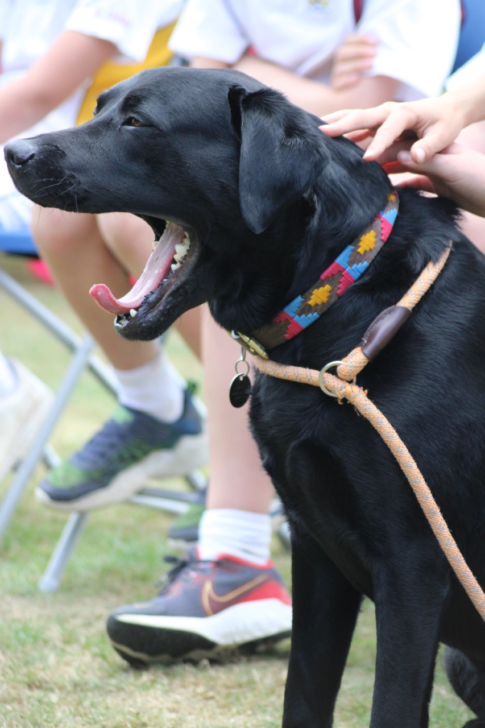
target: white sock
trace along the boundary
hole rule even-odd
[[[2,397],[7,395],[14,391],[17,385],[17,377],[14,369],[6,357],[0,352],[0,396]]]
[[[119,383],[118,394],[119,401],[123,405],[150,415],[164,422],[175,422],[182,415],[184,400],[181,377],[171,364],[162,348],[156,357],[149,363],[130,370],[114,370]]]
[[[204,512],[199,526],[199,536],[198,551],[200,559],[215,559],[222,554],[228,554],[251,562],[258,565],[265,565],[270,560],[271,516],[262,514],[233,509],[211,509]]]

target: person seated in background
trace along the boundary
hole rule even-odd
[[[232,0],[188,0],[169,43],[171,48],[196,68],[235,68],[285,93],[291,101],[320,116],[349,105],[371,106],[389,100],[415,99],[439,94],[452,67],[458,39],[460,19],[460,0],[393,0],[366,0],[360,15],[357,3],[336,1],[322,3],[249,0],[243,4]],[[107,630],[114,647],[125,659],[147,662],[172,656],[181,657],[195,649],[211,652],[224,645],[237,646],[265,637],[272,643],[289,632],[291,625],[288,597],[275,573],[269,571],[271,525],[268,511],[273,492],[248,431],[245,411],[229,409],[226,380],[221,376],[224,365],[229,378],[231,365],[239,356],[239,348],[209,320],[204,331],[204,359],[209,416],[210,468],[207,508],[200,520],[198,550],[177,565],[159,595],[147,603],[121,606],[108,619]],[[220,600],[217,613],[209,613],[204,606],[203,588],[209,581]],[[258,620],[250,618],[255,602],[259,605]]]
[[[19,361],[10,357],[6,357],[0,350],[0,484],[23,455],[25,455],[32,443],[53,401],[53,395],[50,389],[36,376]]]
[[[86,121],[91,117],[99,94],[117,82],[147,67],[167,64],[172,57],[167,41],[181,6],[181,0],[149,0],[140,14],[135,4],[127,1],[49,0],[40,4],[31,0],[4,0],[0,5],[0,31],[2,38],[2,73],[0,77],[0,144],[18,135],[30,136],[67,127]],[[99,469],[100,454],[94,444],[75,461],[65,465],[64,472],[82,500],[90,495],[86,474],[96,474],[97,487],[105,486],[122,470],[129,471],[128,482],[136,490],[151,467],[161,474],[189,472],[191,468],[206,463],[206,453],[201,418],[183,384],[161,348],[154,343],[130,345],[115,334],[111,325],[104,344],[118,377],[121,408],[103,436],[118,439],[118,446],[101,457],[103,468]],[[109,216],[99,223],[94,216],[80,216],[77,220],[78,237],[69,241],[69,253],[72,263],[67,278],[58,281],[69,299],[75,296],[76,286],[84,284],[82,301],[78,311],[82,319],[84,299],[91,305],[87,292],[94,280],[76,266],[76,245],[83,246],[88,261],[96,271],[117,266],[117,288],[129,287],[129,271],[139,275],[151,250],[152,234],[147,225],[131,216]],[[0,356],[0,480],[8,472],[31,442],[51,400],[50,393],[37,378],[18,362]],[[29,230],[33,205],[15,189],[3,159],[0,165],[0,229],[6,231]],[[137,239],[128,261],[120,251],[121,263],[115,262],[109,242],[117,236],[121,249],[134,225]],[[52,246],[65,231],[55,227],[52,231]],[[34,215],[33,233],[34,239],[39,226]],[[95,337],[103,339],[104,332],[94,331]],[[97,452],[98,462],[93,461],[92,452]],[[48,488],[42,495],[49,500]],[[81,470],[85,481],[78,479]]]
[[[325,116],[322,131],[331,137],[345,134],[358,143],[368,139],[364,159],[390,165],[388,169],[394,172],[413,172],[414,176],[399,184],[411,185],[453,198],[465,211],[461,224],[463,231],[481,251],[485,253],[485,225],[481,195],[483,190],[480,183],[485,157],[485,45],[446,81],[447,92],[438,99],[430,99],[412,103],[388,103],[369,109],[342,110]],[[411,132],[419,138],[411,143],[400,136],[405,133],[408,137]],[[460,183],[465,187],[460,196]],[[485,27],[481,35],[485,41]]]

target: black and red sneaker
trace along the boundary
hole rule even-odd
[[[180,659],[198,659],[241,648],[257,651],[291,635],[292,610],[291,598],[279,574],[270,562],[263,566],[258,566],[232,556],[221,555],[216,561],[200,560],[194,550],[184,559],[172,559],[175,563],[161,592],[151,601],[120,607],[108,617],[107,632],[115,650],[131,664],[162,662]]]

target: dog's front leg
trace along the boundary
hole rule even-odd
[[[283,728],[328,728],[332,726],[334,708],[362,596],[347,580],[311,537],[292,527],[293,619],[292,643],[289,670],[285,693]]]
[[[375,592],[377,639],[376,673],[370,728],[427,728],[429,720],[429,704],[431,696],[438,642],[439,626],[448,591],[448,578],[447,569],[441,569],[442,562],[439,557],[426,568],[419,569],[415,553],[411,553],[409,559],[390,560],[381,569],[375,580]]]

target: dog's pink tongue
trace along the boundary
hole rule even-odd
[[[140,306],[145,296],[155,290],[168,273],[175,251],[175,245],[182,243],[185,235],[184,229],[174,223],[169,223],[166,228],[157,246],[151,254],[140,277],[131,290],[124,296],[118,299],[114,296],[108,286],[104,284],[94,284],[89,293],[101,307],[108,312],[115,315],[122,315]]]

